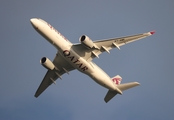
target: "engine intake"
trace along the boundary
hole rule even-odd
[[[55,67],[55,65],[50,61],[52,60],[47,59],[49,58],[43,57],[40,61],[40,62],[42,65],[44,67],[49,70],[53,70]]]
[[[82,43],[85,39],[87,37],[84,35],[80,37],[82,38],[80,39]]]
[[[79,40],[81,43],[82,44],[86,47],[89,48],[99,48],[97,47],[96,46],[93,42],[88,36],[84,35],[82,35],[79,39]]]

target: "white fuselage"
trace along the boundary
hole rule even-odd
[[[99,67],[94,63],[93,62],[89,62],[87,61],[76,53],[72,48],[73,44],[70,42],[60,33],[53,27],[48,23],[44,21],[41,19],[34,18],[30,20],[34,28],[45,38],[52,44],[54,45],[61,54],[63,58],[67,61],[75,68],[81,72],[88,75],[89,76],[96,82],[106,88],[114,91],[115,90],[119,91],[116,86],[108,75]]]

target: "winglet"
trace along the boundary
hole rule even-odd
[[[156,31],[151,31],[150,33],[152,36],[155,32]]]

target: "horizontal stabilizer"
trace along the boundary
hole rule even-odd
[[[140,85],[140,83],[136,82],[129,82],[131,83],[126,83],[118,85],[117,84],[117,88],[121,90],[122,91],[126,90],[133,87]]]
[[[127,83],[121,84],[116,86],[118,90],[119,89],[121,91],[123,91],[131,88],[137,86],[141,84],[137,82],[129,82],[131,83]],[[106,95],[104,99],[104,100],[106,103],[111,100],[114,96],[118,94],[118,92],[117,91],[113,91],[109,90]]]
[[[109,90],[106,95],[104,99],[104,100],[106,103],[112,99],[118,92]]]

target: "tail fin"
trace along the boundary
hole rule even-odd
[[[122,79],[122,77],[118,75],[114,76],[116,77],[111,78],[113,82],[117,85],[119,85],[121,83]]]

